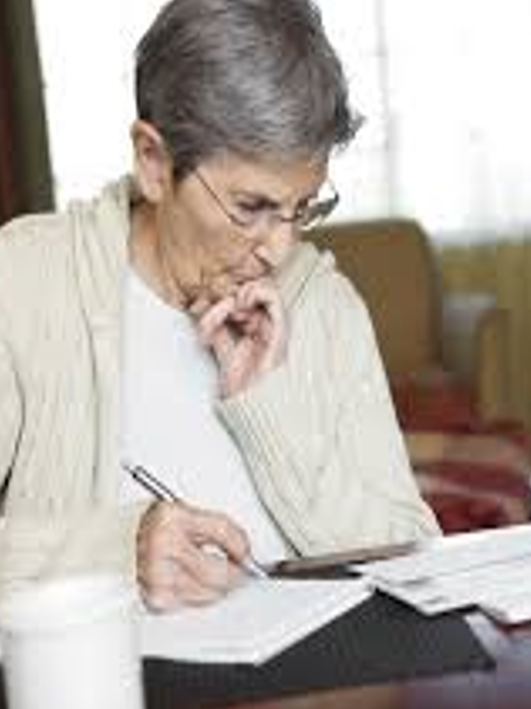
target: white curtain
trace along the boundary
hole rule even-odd
[[[68,0],[33,0],[40,43],[56,195],[60,206],[75,197],[90,197],[106,182],[129,170],[131,166],[129,127],[134,115],[132,72],[134,48],[137,40],[162,4],[162,0],[91,0],[87,3]]]
[[[369,0],[346,3],[341,0],[319,0],[351,77],[353,99],[359,98],[368,119],[358,146],[342,159],[341,184],[347,203],[346,217],[353,213],[369,216],[378,213],[407,214],[418,218],[435,234],[472,240],[528,232],[531,218],[531,93],[525,88],[527,69],[531,64],[531,0]]]
[[[368,118],[355,144],[333,163],[334,177],[342,197],[339,219],[387,214],[405,214],[419,218],[432,232],[446,237],[467,235],[470,240],[529,231],[531,216],[531,93],[526,87],[531,58],[531,0],[318,0],[331,36],[345,64],[355,104]],[[54,165],[59,201],[93,192],[106,179],[129,168],[128,125],[133,116],[130,77],[134,42],[162,0],[93,0],[89,3],[76,3],[69,0],[35,0],[41,41]]]

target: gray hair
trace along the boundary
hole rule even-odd
[[[181,180],[203,160],[225,151],[252,158],[278,158],[284,160],[328,155],[332,148],[344,146],[353,138],[362,120],[349,109],[347,87],[341,64],[324,31],[319,10],[308,0],[171,0],[161,11],[138,45],[136,53],[136,100],[138,117],[151,123],[159,130],[173,159],[176,178]]]

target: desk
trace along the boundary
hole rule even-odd
[[[276,699],[260,702],[248,702],[232,705],[230,709],[531,709],[531,626],[506,632],[475,612],[470,617],[471,622],[497,663],[495,671],[444,676],[440,678],[348,689],[334,690],[282,699]],[[5,705],[0,692],[0,709],[4,709]]]

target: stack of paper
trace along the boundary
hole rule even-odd
[[[216,663],[220,662],[260,664],[310,634],[368,598],[371,592],[365,580],[255,580],[250,580],[217,603],[203,607],[184,607],[170,615],[144,614],[141,621],[141,642],[143,656],[162,657],[178,660]]]
[[[483,610],[497,620],[505,624],[515,624],[526,623],[531,620],[531,578],[528,577],[523,586],[513,588],[508,592],[493,593],[480,601],[480,605]]]
[[[531,525],[519,525],[499,529],[454,535],[438,540],[419,551],[394,559],[378,561],[352,567],[367,578],[373,586],[409,604],[428,615],[473,605],[478,605],[497,618],[509,623],[531,620]]]

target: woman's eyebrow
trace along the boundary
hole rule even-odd
[[[281,205],[280,201],[276,200],[269,195],[257,191],[237,189],[233,191],[232,194],[233,198],[252,202],[263,205],[265,207],[273,209],[279,209]]]
[[[232,194],[233,198],[247,200],[260,204],[268,208],[278,210],[282,208],[282,204],[280,200],[276,200],[269,195],[256,191],[241,189],[236,189]],[[301,196],[297,201],[297,207],[307,203],[316,197],[318,193],[318,190],[312,190],[309,194]]]

